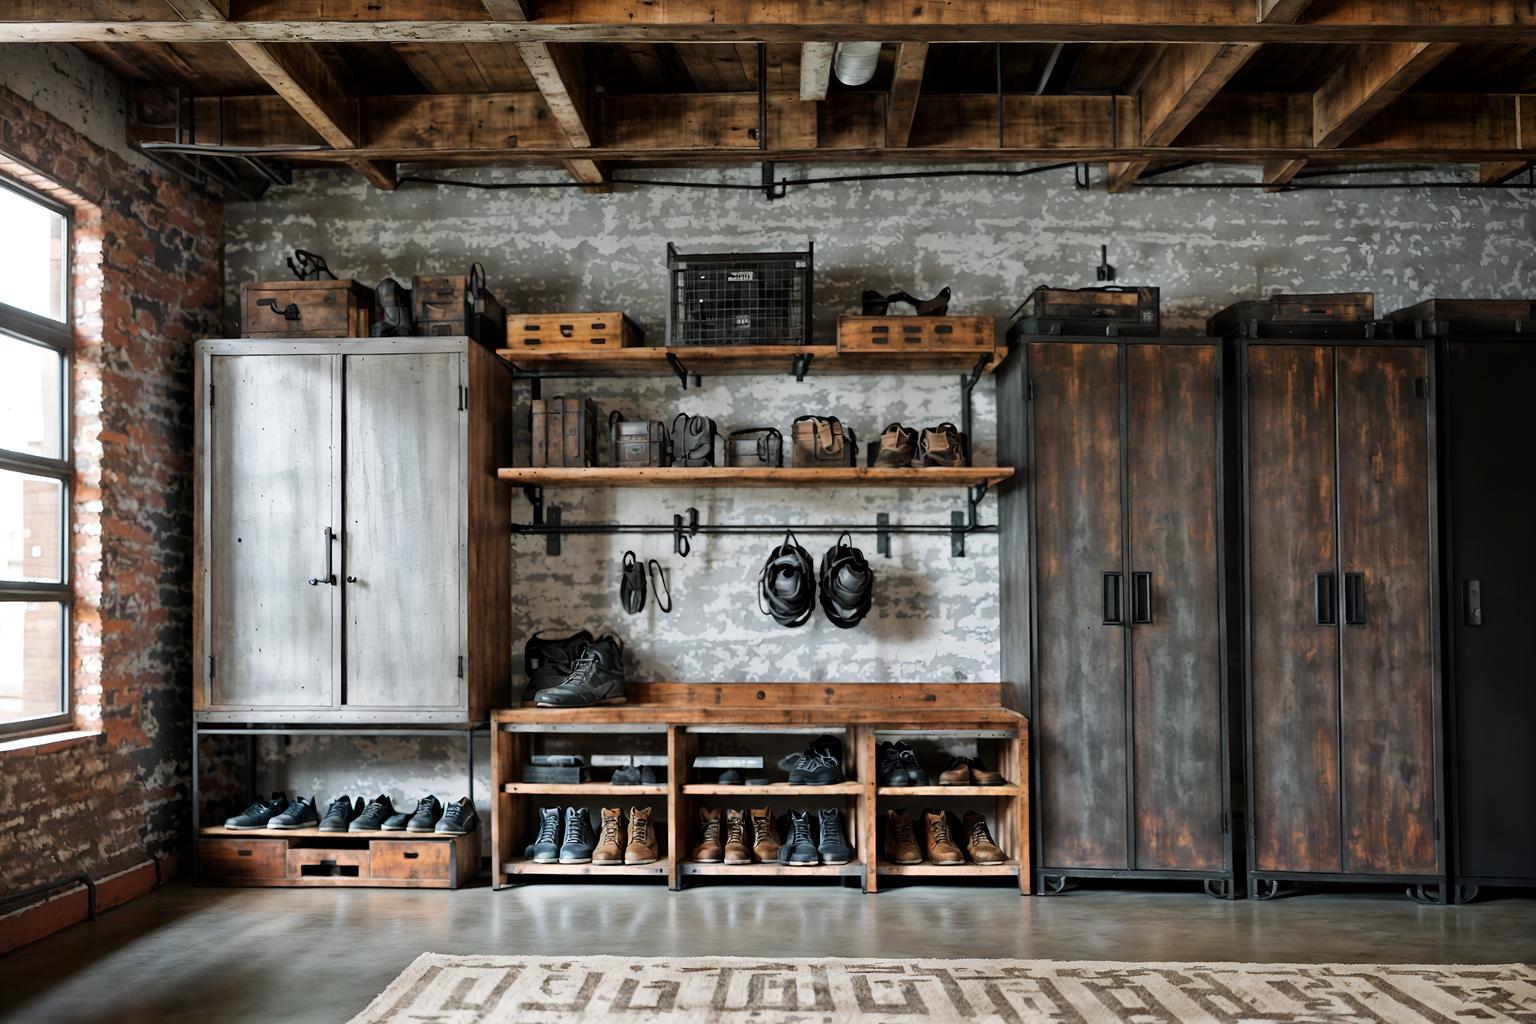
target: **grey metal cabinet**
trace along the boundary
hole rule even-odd
[[[510,679],[508,490],[494,475],[505,464],[510,375],[492,352],[465,338],[207,341],[198,345],[197,679],[195,710],[204,722],[467,724],[484,720],[492,707],[506,703]]]

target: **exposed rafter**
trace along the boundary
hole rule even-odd
[[[888,104],[887,145],[894,148],[904,147],[909,143],[913,121],[920,96],[929,45],[925,43],[903,43],[898,46]]]
[[[1258,0],[1258,19],[1261,23],[1288,24],[1298,22],[1313,0]]]
[[[1315,144],[1320,148],[1333,148],[1346,140],[1416,82],[1454,49],[1453,45],[1421,43],[1386,43],[1358,46],[1314,95],[1314,124]]]

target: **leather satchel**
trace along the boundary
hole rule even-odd
[[[793,463],[797,467],[820,466],[856,466],[857,441],[852,428],[845,428],[837,417],[802,416],[795,420],[792,427]]]
[[[671,427],[673,460],[672,465],[676,467],[703,467],[715,465],[715,450],[718,433],[715,422],[712,418],[679,413],[674,419]]]
[[[783,436],[777,429],[770,427],[753,427],[733,431],[728,435],[726,447],[727,465],[733,467],[781,467],[783,463]]]

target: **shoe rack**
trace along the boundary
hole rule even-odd
[[[527,706],[495,711],[492,726],[492,882],[497,889],[553,876],[562,880],[648,879],[679,890],[691,881],[727,877],[745,882],[767,878],[835,879],[873,893],[885,885],[1004,878],[1015,880],[1021,894],[1030,892],[1027,720],[1003,705],[999,683],[698,683],[631,684],[628,704],[566,710]],[[846,865],[791,866],[774,863],[731,864],[690,862],[700,806],[787,809],[835,807],[843,811],[854,858]],[[600,806],[653,806],[661,858],[652,865],[534,864],[524,853],[534,834],[539,806],[590,806],[595,822]],[[1001,865],[886,864],[880,857],[882,815],[897,806],[917,812],[926,807],[983,812],[1006,859]],[[695,755],[723,742],[741,749],[803,743],[826,732],[843,739],[845,781],[823,786],[792,785],[779,780],[757,786],[696,781],[690,767]],[[931,773],[933,786],[879,787],[875,757],[880,741],[975,740],[985,744],[1006,782],[991,786],[938,786],[938,764]],[[580,744],[596,740],[667,755],[665,774],[656,785],[616,785],[609,782],[545,783],[521,781],[520,766],[545,743]]]

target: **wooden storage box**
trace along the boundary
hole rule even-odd
[[[610,457],[612,466],[633,468],[669,466],[671,461],[671,445],[669,433],[665,424],[659,421],[635,420],[624,420],[615,412],[609,420],[610,440]]]
[[[503,307],[485,287],[477,287],[477,294],[471,292],[470,276],[417,276],[412,280],[413,317],[418,333],[423,336],[461,336],[480,337],[478,317],[483,316],[493,324],[504,323],[505,313]]]
[[[596,465],[596,414],[592,403],[586,398],[558,396],[550,399],[534,399],[531,408],[532,429],[530,461],[531,466],[558,467],[590,467]]]
[[[1391,337],[1391,324],[1375,320],[1373,292],[1355,293],[1275,295],[1266,299],[1242,301],[1227,307],[1209,319],[1208,333],[1220,337],[1277,338],[1291,337],[1327,340],[1351,337]]]
[[[341,280],[267,282],[248,283],[242,286],[242,306],[245,338],[297,338],[368,337],[374,320],[374,290],[356,281]]]
[[[538,348],[549,351],[577,351],[640,346],[643,341],[643,333],[636,324],[621,312],[609,312],[538,314],[511,313],[507,315],[507,346],[512,349]]]
[[[1494,334],[1536,334],[1536,299],[1431,299],[1389,314],[1395,325],[1394,337],[1408,339],[1459,335]]]
[[[996,346],[996,324],[992,318],[981,316],[906,316],[844,316],[839,318],[837,340],[839,352],[872,352],[910,350],[931,351],[990,351]]]
[[[201,882],[276,887],[337,886],[419,887],[456,889],[474,880],[480,865],[479,831],[458,837],[433,833],[371,832],[323,833],[313,829],[285,832],[201,828],[197,844],[197,880]]]
[[[1020,319],[1010,334],[1020,331],[1027,335],[1156,336],[1160,330],[1160,289],[1153,287],[1132,288],[1094,287],[1075,289],[1042,287],[1037,288],[1021,303],[1017,314]]]

